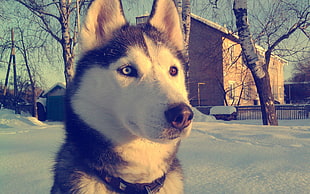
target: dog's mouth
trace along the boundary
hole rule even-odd
[[[174,127],[170,124],[167,123],[163,125],[152,125],[144,126],[142,127],[135,123],[130,121],[128,126],[131,129],[135,129],[131,132],[134,134],[138,137],[140,137],[148,139],[152,141],[159,142],[164,142],[177,139],[180,138],[184,138],[188,136],[191,130],[191,121],[187,122],[186,127],[184,128],[178,128]]]
[[[181,130],[177,128],[172,127],[166,128],[164,129],[158,138],[158,139],[163,140],[173,140],[179,138],[186,137],[189,133],[191,129],[191,127],[189,126],[191,123],[188,123],[190,124],[187,127]]]
[[[190,107],[184,103],[179,104],[174,104],[168,107],[164,113],[164,118],[158,117],[150,117],[144,120],[146,122],[141,122],[141,120],[137,122],[137,118],[133,119],[128,119],[126,123],[128,128],[132,133],[138,137],[143,137],[150,140],[155,141],[161,141],[159,142],[173,140],[179,138],[187,137],[191,130],[191,126],[194,114]]]

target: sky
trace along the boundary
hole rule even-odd
[[[192,12],[207,19],[211,20],[227,27],[234,26],[232,15],[231,4],[231,0],[220,0],[217,9],[211,6],[205,7],[205,1],[192,0]],[[39,69],[42,73],[42,77],[45,79],[43,84],[47,88],[51,86],[56,82],[64,82],[63,69],[63,63],[61,59],[61,54],[60,54],[55,57],[52,55],[51,59],[47,60],[48,58],[47,56],[43,56],[40,65]],[[125,14],[127,18],[131,23],[135,23],[135,16],[137,16],[149,13],[151,10],[152,0],[123,0],[123,6]],[[8,30],[16,25],[14,20],[0,19],[0,24],[3,28],[0,28],[0,37],[4,37],[7,33]],[[248,4],[250,11],[255,10],[259,6],[264,6],[273,1],[271,0],[255,1],[249,0]],[[9,57],[8,51],[0,63],[1,68],[0,71],[0,80],[4,80],[5,74],[5,64]],[[288,65],[284,67],[284,76],[287,80],[291,75],[293,67],[293,63],[289,63]],[[10,4],[6,4],[2,1],[3,8],[0,10],[4,10],[6,13],[10,13]],[[52,48],[49,52],[61,52],[59,46],[52,46]],[[297,44],[309,44],[309,40],[301,39]],[[20,65],[22,59],[17,55],[17,60]],[[261,14],[264,14],[263,10],[265,9],[261,9]],[[308,0],[303,0],[299,2],[305,2]],[[59,44],[54,41],[52,44]],[[24,72],[24,69],[19,70]],[[21,8],[17,10],[23,10]],[[44,51],[39,51],[42,53]],[[39,53],[35,55],[39,55]]]
[[[235,22],[233,13],[232,8],[232,0],[219,0],[217,7],[209,5],[206,5],[205,0],[201,1],[197,0],[191,0],[192,6],[191,11],[195,14],[210,20],[228,28],[228,29],[235,28]],[[262,17],[260,23],[263,19],[263,16],[270,14],[268,7],[275,0],[262,0],[258,1],[254,0],[248,0],[249,15],[250,23],[250,27],[253,26],[253,22],[258,20],[256,19],[254,20],[251,15],[254,10],[257,15]],[[134,10],[132,8],[126,9],[127,5],[126,1],[123,1],[125,14],[127,14],[127,18],[132,22],[136,21],[134,19],[136,15],[140,15],[147,14],[150,12],[152,5],[152,0],[143,0],[138,3],[131,3],[132,6],[136,6],[134,7],[135,12],[131,12]],[[310,47],[310,42],[308,38],[302,34],[298,33],[298,36],[292,37],[290,41],[286,41],[283,43],[293,45],[293,48],[300,46],[306,47]],[[288,64],[284,66],[284,80],[291,78],[294,67],[293,63],[289,62]],[[307,5],[307,1],[309,5],[309,0],[299,0],[299,2]],[[285,57],[290,60],[296,60],[292,57]],[[217,2],[215,1],[209,1],[212,2]]]

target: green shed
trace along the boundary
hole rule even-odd
[[[63,121],[64,119],[64,97],[63,95],[61,96],[48,96],[47,99],[46,104],[47,116],[47,120],[52,121]]]
[[[64,98],[66,87],[65,83],[56,83],[55,85],[51,87],[48,91],[44,92],[42,96],[38,101],[44,108],[43,112],[44,114],[42,118],[46,119],[50,121],[63,121],[64,119]]]

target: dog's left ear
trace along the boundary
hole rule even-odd
[[[119,30],[122,26],[127,24],[123,11],[122,6],[121,0],[94,0],[91,4],[87,12],[84,24],[81,30],[81,48],[83,53],[87,51],[95,48],[104,44],[110,40],[113,35],[114,31]]]
[[[181,28],[180,20],[178,14],[177,9],[173,0],[155,0],[153,4],[153,5],[149,20],[148,22],[153,26],[163,33],[167,34],[168,38],[172,41],[179,50],[183,50],[184,48],[183,35]]]

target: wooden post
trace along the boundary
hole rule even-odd
[[[15,56],[14,43],[14,32],[12,28],[11,33],[11,40],[12,44],[10,56],[8,66],[6,75],[4,88],[3,95],[3,106],[6,106],[6,96],[8,87],[8,83],[10,71],[13,58],[14,54]]]
[[[7,88],[9,76],[11,64],[12,62],[12,54],[11,52],[9,60],[8,67],[6,75],[4,89],[3,96],[5,97],[7,92]],[[3,101],[3,105],[5,102],[6,101]]]
[[[14,31],[15,30],[11,29],[11,52],[8,67],[6,75],[4,88],[3,95],[3,104],[5,107],[6,103],[6,96],[7,92],[8,84],[9,77],[11,64],[13,63],[13,67],[14,81],[14,94],[13,105],[15,110],[15,114],[20,114],[18,107],[17,98],[17,90],[18,92],[17,84],[16,67],[15,49],[14,36]]]
[[[10,53],[10,55],[7,71],[5,81],[3,92],[2,104],[1,104],[0,108],[5,107],[6,105],[6,99],[7,89],[9,76],[11,64],[12,62],[12,56]]]
[[[22,52],[24,59],[24,60],[28,74],[29,78],[29,80],[31,84],[32,96],[31,94],[32,100],[32,108],[31,112],[32,116],[38,118],[38,114],[36,102],[35,85],[31,72],[28,61],[28,56],[26,46],[25,47],[24,34],[23,32],[20,28],[21,39],[21,43],[23,52]]]
[[[15,114],[20,114],[19,107],[18,108],[17,94],[18,90],[17,85],[17,80],[16,65],[15,48],[14,35],[14,31],[12,28],[11,33],[11,38],[12,46],[11,53],[13,64],[13,71],[14,87],[14,104]]]

